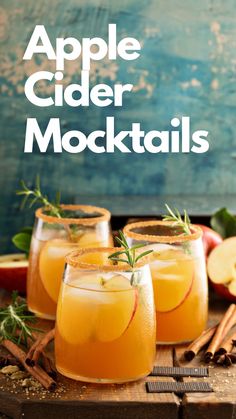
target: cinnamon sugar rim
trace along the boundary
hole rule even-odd
[[[91,254],[98,253],[109,253],[111,254],[124,249],[125,248],[119,247],[101,247],[99,248],[86,248],[75,250],[70,253],[66,255],[65,259],[67,264],[75,268],[78,268],[86,270],[95,270],[111,272],[114,271],[114,272],[121,271],[132,272],[133,268],[130,265],[123,263],[115,265],[116,264],[103,264],[89,263],[78,260],[82,256],[91,253]],[[139,268],[149,263],[149,259],[148,255],[142,258],[136,265],[135,263],[134,269]]]
[[[70,205],[60,204],[60,208],[71,211],[81,210],[85,213],[92,213],[96,212],[100,214],[96,217],[86,218],[60,218],[53,216],[45,214],[44,211],[48,209],[48,207],[42,207],[37,209],[35,213],[35,217],[39,218],[48,223],[65,224],[72,224],[93,225],[99,222],[104,221],[109,221],[111,217],[111,213],[107,209],[99,207],[87,205]]]
[[[156,235],[136,233],[132,229],[143,227],[154,226],[170,226],[174,227],[175,225],[173,222],[169,221],[153,220],[155,221],[144,221],[132,223],[129,224],[124,227],[123,231],[126,236],[133,239],[141,241],[145,240],[150,242],[161,243],[178,243],[195,240],[202,236],[202,231],[200,227],[195,225],[190,225],[191,234],[184,234],[184,233],[171,236],[165,236],[156,234]]]

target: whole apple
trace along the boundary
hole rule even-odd
[[[26,294],[26,279],[27,275],[28,261],[24,254],[10,254],[6,255],[0,255],[0,288],[3,288],[10,292],[15,290],[21,292],[19,293]]]
[[[211,251],[223,241],[222,237],[219,234],[209,227],[201,224],[198,224],[198,226],[202,228],[203,234],[202,238],[205,255],[207,257]]]

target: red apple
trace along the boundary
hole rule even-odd
[[[230,293],[228,287],[226,285],[220,284],[216,284],[211,281],[210,282],[212,286],[212,287],[217,294],[221,297],[229,301],[236,303],[236,294],[235,296]]]
[[[28,262],[24,254],[9,254],[0,256],[0,287],[10,291],[18,290],[21,294],[26,292],[26,278],[27,274]]]
[[[213,249],[208,258],[207,265],[208,275],[212,285],[216,292],[221,296],[233,302],[236,302],[236,237],[231,237],[224,240],[223,242]]]
[[[222,237],[216,232],[210,228],[204,225],[199,224],[198,226],[202,228],[203,234],[202,238],[205,255],[207,257],[211,251],[223,241]]]

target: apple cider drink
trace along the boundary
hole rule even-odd
[[[50,319],[55,319],[57,300],[62,279],[65,262],[65,256],[73,250],[79,248],[107,246],[112,244],[112,237],[109,223],[110,217],[110,213],[105,209],[91,206],[77,205],[60,205],[64,216],[59,218],[48,214],[47,208],[39,208],[36,212],[36,220],[31,243],[29,265],[27,281],[27,301],[29,310],[33,312],[39,317]]]
[[[65,258],[67,263],[58,302],[57,311],[55,342],[55,351],[56,367],[61,374],[74,379],[88,382],[119,383],[138,379],[149,374],[153,367],[155,352],[156,333],[154,301],[150,269],[145,258],[132,268],[123,263],[114,264],[108,257],[117,249],[113,248],[82,249],[73,252]]]
[[[199,336],[206,326],[208,309],[208,293],[205,261],[201,237],[202,233],[200,228],[190,224],[190,234],[184,234],[182,229],[176,226],[174,223],[166,221],[148,221],[133,223],[128,225],[124,228],[124,232],[129,244],[143,243],[146,249],[152,248],[153,252],[150,258],[150,265],[153,283],[156,310],[157,324],[157,339],[158,343],[178,343],[190,341]]]

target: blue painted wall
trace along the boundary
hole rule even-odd
[[[77,200],[79,195],[198,195],[235,194],[236,188],[235,142],[236,82],[236,12],[234,0],[122,0],[118,1],[92,0],[41,0],[36,2],[31,0],[0,0],[0,65],[1,87],[0,122],[1,130],[0,167],[0,189],[1,193],[0,224],[2,251],[8,249],[10,235],[22,225],[30,222],[29,213],[19,213],[18,208],[19,199],[15,197],[14,192],[21,177],[32,182],[36,173],[40,174],[44,188],[49,194],[60,188],[65,202]],[[54,71],[54,64],[43,57],[35,57],[31,63],[21,60],[35,24],[44,24],[53,43],[57,36],[73,36],[78,38],[96,36],[106,37],[108,23],[118,23],[118,37],[133,36],[140,40],[142,47],[141,57],[137,61],[126,62],[120,60],[114,63],[104,60],[93,65],[91,71],[92,84],[103,82],[112,84],[119,81],[134,83],[134,92],[127,95],[123,108],[99,108],[79,109],[66,106],[62,108],[38,108],[29,103],[24,95],[24,82],[32,72],[44,69]],[[170,121],[173,116],[191,115],[192,130],[205,129],[209,131],[210,149],[208,153],[200,155],[142,154],[94,154],[88,151],[73,155],[65,152],[61,155],[35,153],[31,155],[23,153],[26,117],[36,117],[44,128],[50,117],[61,117],[64,132],[77,128],[87,133],[96,129],[103,129],[106,115],[115,115],[117,131],[129,129],[131,122],[141,122],[144,130],[170,130]],[[78,82],[80,62],[66,65],[66,83]],[[41,85],[41,94],[47,94],[49,87]]]

